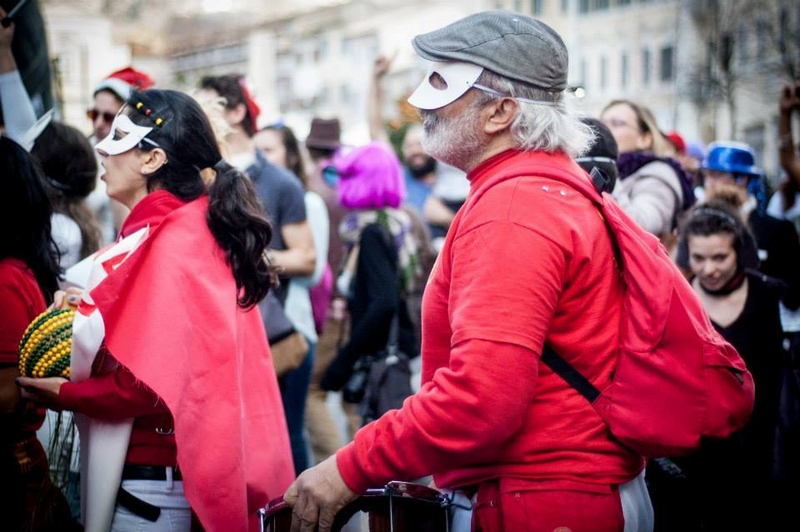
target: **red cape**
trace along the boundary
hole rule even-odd
[[[183,474],[186,497],[208,532],[258,530],[257,510],[273,498],[283,494],[294,477],[289,441],[280,394],[262,321],[257,307],[245,312],[237,304],[237,291],[231,270],[206,224],[207,196],[172,211],[137,250],[91,293],[106,326],[106,345],[115,358],[161,397],[174,417],[178,462]]]

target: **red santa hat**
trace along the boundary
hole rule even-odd
[[[98,84],[93,93],[95,95],[102,90],[110,91],[123,101],[128,100],[133,89],[140,90],[146,90],[154,85],[154,80],[148,75],[131,67],[126,67],[112,73],[105,79]]]

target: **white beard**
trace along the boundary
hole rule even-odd
[[[485,144],[478,128],[479,109],[468,107],[466,112],[453,118],[443,118],[432,111],[422,111],[424,135],[422,143],[424,150],[435,159],[465,171],[474,167],[476,162],[480,160]]]

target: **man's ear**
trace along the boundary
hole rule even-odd
[[[511,125],[519,112],[519,104],[515,99],[508,97],[502,97],[484,108],[485,115],[484,132],[490,135],[500,133],[510,128]]]
[[[168,162],[168,156],[162,148],[155,148],[151,150],[142,151],[141,168],[141,173],[144,175],[151,175]]]

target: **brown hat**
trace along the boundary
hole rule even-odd
[[[318,149],[328,149],[333,150],[337,149],[341,146],[340,139],[341,127],[338,119],[328,119],[314,118],[311,124],[310,131],[305,142],[307,148]]]

